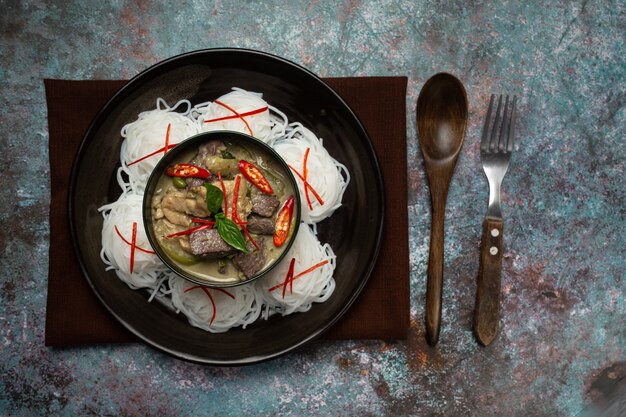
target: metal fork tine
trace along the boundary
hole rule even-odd
[[[486,116],[482,134],[481,143],[481,150],[485,151],[488,149],[489,143],[488,139],[489,137],[489,127],[493,105],[495,97],[495,94],[492,94],[490,100],[487,114]]]
[[[503,113],[502,120],[502,125],[498,142],[498,151],[502,151],[506,149],[506,143],[508,132],[508,124],[509,120],[508,119],[507,112],[509,104],[509,96],[507,95],[505,100]]]
[[[500,114],[502,103],[502,95],[500,95],[498,101],[498,107],[497,105],[496,115],[491,134],[489,149],[490,150],[494,150],[496,146],[496,141],[498,128],[500,124],[500,118],[501,114]]]
[[[511,121],[509,126],[508,135],[507,152],[510,152],[509,153],[513,151],[514,140],[514,136],[516,117],[516,101],[517,97],[514,95],[512,104],[511,115]]]

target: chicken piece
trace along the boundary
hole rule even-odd
[[[206,187],[202,186],[192,187],[187,191],[186,196],[186,213],[192,215],[190,216],[201,218],[208,217],[211,213],[208,211],[206,199]]]
[[[191,218],[186,213],[187,205],[185,192],[171,192],[163,197],[160,207],[166,219],[171,223],[182,226],[187,226],[191,225]]]
[[[249,183],[243,176],[239,175],[241,177],[237,202],[237,215],[241,221],[245,221],[252,210],[252,203],[250,199],[247,195],[248,191]],[[224,180],[224,187],[226,191],[228,207],[226,209],[223,202],[222,206],[222,210],[226,213],[228,218],[232,218],[232,209],[234,190],[236,180]],[[216,181],[211,184],[222,190],[220,181]]]

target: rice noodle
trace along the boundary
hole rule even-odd
[[[169,124],[170,128],[168,145],[176,144],[198,133],[197,123],[189,116],[192,104],[187,100],[182,100],[172,107],[168,106],[165,100],[158,98],[156,109],[140,113],[137,120],[124,126],[120,134],[125,139],[122,144],[120,154],[122,169],[128,176],[130,188],[136,192],[143,190],[152,171],[158,162],[166,154],[164,148]],[[145,159],[133,164],[134,162],[160,149],[164,150]],[[183,113],[179,113],[175,110],[186,105],[188,109]]]
[[[311,229],[306,224],[301,224],[300,229],[292,246],[279,265],[266,275],[258,280],[256,284],[263,302],[270,308],[266,311],[274,311],[283,315],[287,315],[296,312],[308,311],[314,302],[325,302],[335,289],[335,282],[333,278],[336,262],[336,258],[329,244],[321,244]],[[283,289],[282,285],[285,281],[292,258],[295,259],[294,276],[324,261],[328,261],[327,263],[298,278],[293,281],[293,293],[290,287],[285,290],[283,299]]]
[[[173,305],[186,316],[192,325],[214,333],[220,333],[225,332],[231,328],[240,326],[244,328],[249,324],[257,320],[261,311],[261,306],[253,285],[244,285],[220,290],[206,287],[202,288],[193,288],[198,286],[181,278],[172,276],[169,281]],[[205,291],[210,292],[211,298],[207,295]],[[233,298],[222,291],[228,292]],[[215,316],[212,323],[213,314]]]
[[[118,277],[132,289],[150,288],[149,302],[155,298],[170,297],[175,308],[186,316],[190,324],[213,333],[225,332],[234,327],[245,327],[262,316],[266,318],[274,314],[286,315],[309,310],[313,303],[326,301],[334,291],[335,283],[333,276],[336,264],[336,258],[330,245],[320,243],[316,236],[316,223],[330,216],[339,207],[350,178],[347,168],[331,157],[315,134],[299,123],[291,123],[283,112],[264,101],[261,94],[236,88],[212,102],[201,103],[192,108],[190,101],[182,100],[170,108],[163,99],[157,99],[156,109],[140,113],[136,121],[125,126],[120,133],[124,139],[120,151],[121,166],[117,172],[117,181],[122,191],[118,201],[98,208],[104,216],[101,257],[108,270],[115,270]],[[143,225],[142,212],[143,193],[150,174],[165,152],[159,152],[138,162],[134,162],[160,149],[164,150],[168,125],[170,125],[169,144],[175,144],[197,133],[216,130],[229,130],[250,134],[270,145],[291,165],[302,174],[303,157],[309,147],[307,180],[324,201],[323,205],[318,202],[313,193],[309,194],[313,209],[309,209],[306,199],[303,180],[296,179],[302,202],[302,224],[293,244],[283,261],[264,277],[255,282],[222,290],[199,287],[179,277],[165,266],[155,255],[136,249],[134,253],[133,274],[130,273],[130,245],[122,240],[114,228],[129,242],[132,238],[133,222],[137,223],[136,247],[151,250]],[[325,263],[294,280],[283,296],[282,287],[292,259],[294,259],[294,276],[320,263]],[[245,121],[238,117],[207,123],[205,121],[234,115],[233,110],[239,115],[266,107],[264,111],[244,117]]]
[[[133,223],[137,222],[136,247],[148,250],[152,250],[147,238],[142,219],[142,204],[143,196],[136,194],[122,194],[116,202],[100,207],[104,219],[102,231],[102,249],[100,255],[108,270],[113,269],[121,280],[128,284],[132,289],[145,288],[155,288],[163,271],[168,271],[166,267],[155,254],[148,253],[135,249],[134,254],[133,273],[130,272],[130,262],[131,246],[123,241],[116,231],[116,227],[124,238],[130,242],[132,238]]]
[[[322,141],[312,132],[299,123],[293,123],[288,126],[286,137],[277,141],[273,147],[282,158],[303,176],[303,163],[306,150],[310,149],[307,161],[308,176],[307,181],[321,197],[323,204],[318,201],[310,190],[308,192],[311,203],[312,209],[307,205],[304,182],[295,174],[301,199],[301,206],[302,220],[309,224],[314,224],[332,215],[341,205],[342,198],[350,179],[349,173],[346,167],[334,159],[323,146]]]

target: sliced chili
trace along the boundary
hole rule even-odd
[[[203,290],[203,291],[208,297],[212,305],[213,309],[213,311],[210,323],[211,326],[216,316],[216,305],[213,298],[210,293],[208,288],[204,286],[198,285],[185,289],[184,292],[185,293],[199,288]],[[235,296],[223,289],[218,288],[214,288],[214,289],[223,293],[230,297],[230,298],[235,299]]]
[[[303,181],[306,190],[307,186],[308,188],[313,193],[320,205],[324,205],[324,201],[322,199],[316,191],[311,185],[303,176],[303,175],[298,172],[294,167],[289,164],[288,163],[289,168],[293,170],[296,175]]]
[[[238,216],[237,211],[237,205],[239,190],[241,178],[241,176],[236,176],[235,184],[234,188],[233,201],[231,213],[232,220],[233,222],[237,221]]]
[[[283,284],[282,297],[284,299],[288,283],[292,281],[293,279],[294,270],[295,262],[295,258],[292,258],[285,280]],[[293,289],[291,286],[291,293],[293,293]]]
[[[213,101],[219,105],[220,105],[225,108],[232,112],[236,116],[241,119],[247,128],[250,133],[251,136],[255,136],[254,135],[250,126],[243,116],[240,114],[235,110],[229,106],[222,102],[218,100]]]
[[[227,218],[228,214],[228,204],[227,195],[224,182],[221,176],[221,173],[218,171],[217,175],[220,182],[223,194],[224,214]]]
[[[304,155],[303,162],[303,175],[304,181],[307,181],[308,175],[308,170],[307,165],[308,157],[310,150],[311,149],[307,147],[307,148]],[[306,200],[310,210],[314,210],[313,209],[311,201],[309,194],[309,188],[305,186],[305,194]]]
[[[144,160],[161,152],[165,155],[169,149],[170,149],[176,146],[176,144],[169,144],[169,140],[170,134],[171,124],[168,124],[167,130],[166,132],[165,143],[164,147],[161,148],[132,162],[127,165],[131,166]]]
[[[232,221],[241,227],[244,233],[256,249],[259,250],[259,246],[258,246],[245,226],[248,222],[242,222],[239,217],[237,211],[237,203],[239,191],[241,176],[237,176],[235,181],[233,200],[232,208],[231,212],[232,216]]]
[[[132,274],[133,272],[136,243],[137,233],[137,223],[133,222],[132,232],[131,243],[130,264],[130,273]]]
[[[247,222],[237,222],[237,224],[241,226],[244,233],[256,249],[258,250],[260,249],[256,242],[254,240],[249,232],[245,226],[246,223],[247,225]]]
[[[278,247],[282,246],[286,240],[291,226],[292,216],[294,209],[294,205],[295,199],[292,194],[286,201],[284,205],[279,212],[276,218],[275,223],[275,232],[273,237],[274,245]]]
[[[293,276],[289,282],[292,283],[297,279],[328,263],[329,263],[329,260],[324,260],[314,265],[306,270],[301,272],[294,276]],[[286,284],[285,283],[285,282],[278,284],[268,290],[270,292],[272,292],[277,289]]]
[[[210,322],[210,324],[211,326],[216,316],[217,308],[213,298],[209,291],[206,287],[202,287],[202,289],[208,297],[213,307],[213,311],[212,316]]]
[[[167,152],[169,144],[170,134],[171,127],[171,123],[168,123],[167,132],[166,130],[165,144],[163,148],[163,154],[165,155]]]
[[[250,182],[263,192],[267,194],[273,194],[273,190],[270,183],[265,177],[259,168],[253,164],[249,162],[244,160],[239,160],[238,167],[240,171],[246,178]]]
[[[204,123],[208,123],[221,121],[233,119],[241,118],[258,114],[268,110],[267,106],[258,109],[246,112],[240,114],[235,112],[236,114],[230,116],[226,116],[212,119],[208,120],[205,120]],[[224,104],[220,102],[219,102],[216,103],[222,105]],[[232,108],[231,111],[233,111]]]
[[[209,229],[213,226],[215,222],[210,222],[212,223],[206,223],[199,226],[197,226],[187,230],[164,236],[166,239],[188,235],[196,231],[200,230]]]
[[[166,170],[166,174],[173,177],[194,178],[206,179],[211,175],[209,171],[205,169],[191,164],[184,163],[180,163],[171,167]]]
[[[119,230],[117,226],[114,226],[114,228],[119,237],[121,238],[123,242],[130,246],[133,244],[126,239],[124,237]],[[155,252],[150,250],[147,250],[137,246],[135,246],[136,249],[142,252],[149,254],[155,254]]]

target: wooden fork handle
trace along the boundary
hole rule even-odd
[[[503,243],[503,219],[489,218],[484,219],[480,255],[480,264],[477,282],[477,288],[474,318],[474,332],[479,342],[486,347],[495,339],[498,331],[500,311],[501,278]]]

